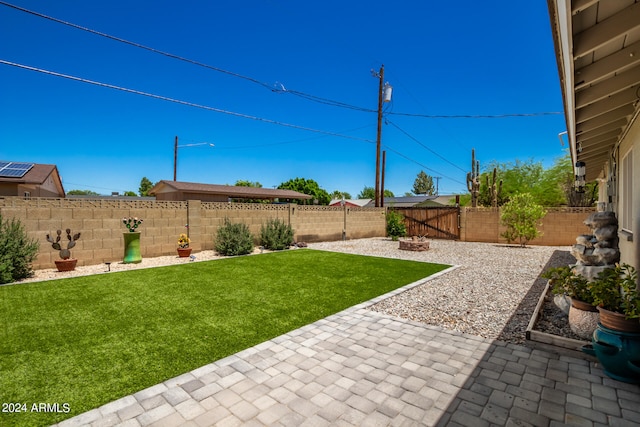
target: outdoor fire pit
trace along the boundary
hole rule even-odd
[[[423,237],[413,236],[411,240],[400,240],[399,250],[418,251],[425,251],[429,249],[430,242],[426,240],[426,237],[422,236]]]

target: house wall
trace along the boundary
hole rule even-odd
[[[634,229],[632,234],[619,231],[619,246],[621,254],[621,262],[630,264],[640,269],[640,172],[640,118],[637,118],[621,143],[617,153],[618,175],[620,172],[620,167],[623,156],[631,149],[633,149],[633,198],[632,209],[633,225]],[[617,179],[618,190],[616,196],[618,203],[616,203],[616,212],[618,213],[624,202],[620,200],[621,194],[621,179]]]

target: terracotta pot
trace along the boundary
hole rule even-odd
[[[59,259],[61,260],[56,260],[54,261],[57,268],[59,272],[73,271],[75,268],[77,263],[77,259]]]
[[[178,256],[182,258],[183,257],[189,257],[191,253],[192,249],[193,248],[186,247],[188,248],[177,248]]]
[[[601,307],[597,307],[600,313],[600,323],[606,328],[617,331],[633,333],[640,333],[640,319],[626,319],[623,314],[607,310]]]

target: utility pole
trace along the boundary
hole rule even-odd
[[[382,167],[381,178],[380,199],[380,207],[384,207],[384,194],[385,184],[384,186],[385,179],[385,175],[386,155],[386,151],[382,151]]]
[[[382,122],[383,112],[382,110],[384,102],[390,102],[391,98],[392,88],[388,83],[384,83],[384,65],[381,65],[380,71],[377,74],[373,69],[372,72],[373,76],[379,78],[378,103],[377,136],[376,143],[376,166],[375,189],[375,206],[380,208],[383,204],[383,194],[381,189],[380,170],[380,158],[381,144]]]
[[[178,144],[178,136],[175,136],[174,147],[174,159],[173,178],[173,182],[177,181],[177,164],[178,152],[178,148],[192,147],[197,146],[207,145],[211,147],[214,147],[215,145],[211,143],[203,142],[191,144],[188,144],[180,146]]]
[[[439,195],[439,180],[443,177],[434,177],[435,180],[436,178],[436,193],[434,194]]]
[[[174,151],[174,163],[173,176],[173,180],[174,182],[177,181],[177,163],[178,143],[178,136],[175,136]]]
[[[377,128],[376,151],[376,166],[375,189],[375,207],[381,207],[380,186],[380,158],[381,142],[382,120],[383,92],[384,65],[382,65],[378,74],[379,80],[378,107]]]

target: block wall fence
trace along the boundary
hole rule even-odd
[[[547,214],[541,221],[538,230],[542,232],[541,236],[531,241],[529,245],[552,246],[570,246],[576,243],[576,237],[583,234],[591,234],[590,229],[582,223],[591,213],[595,212],[595,208],[547,208]],[[460,241],[468,241],[498,243],[507,243],[506,239],[499,236],[507,229],[500,222],[500,208],[462,208],[460,222],[461,229]]]
[[[140,228],[142,257],[148,257],[176,254],[178,235],[188,232],[194,253],[203,250],[213,250],[216,232],[226,219],[247,224],[254,236],[259,236],[261,226],[269,219],[281,219],[293,227],[295,241],[310,242],[337,240],[348,239],[385,236],[385,208],[336,207],[281,204],[202,202],[198,200],[182,201],[164,201],[105,199],[55,199],[39,198],[25,199],[9,197],[0,200],[0,212],[4,220],[14,218],[20,220],[29,236],[38,240],[40,244],[37,260],[32,264],[35,269],[52,268],[59,255],[46,240],[46,234],[55,234],[56,230],[70,228],[73,233],[81,232],[81,237],[72,251],[72,257],[78,259],[78,266],[122,261],[124,249],[123,233],[128,232],[121,219],[125,217],[136,217],[144,219]]]
[[[254,236],[258,236],[262,225],[269,219],[281,219],[293,227],[295,241],[312,242],[373,237],[384,237],[386,233],[385,208],[330,207],[288,204],[218,203],[195,200],[182,201],[125,200],[115,199],[60,199],[34,198],[27,200],[18,197],[0,198],[0,212],[4,220],[14,218],[19,219],[30,237],[40,241],[38,256],[33,265],[34,269],[51,268],[59,255],[46,240],[45,235],[49,233],[55,234],[56,230],[70,228],[73,233],[82,232],[81,237],[71,255],[78,260],[78,266],[122,261],[124,247],[122,234],[127,231],[122,222],[122,217],[137,217],[145,220],[140,228],[142,257],[149,257],[176,254],[178,234],[188,231],[194,252],[213,249],[215,236],[225,218],[247,224]],[[594,209],[586,208],[568,208],[564,209],[549,209],[540,229],[544,234],[529,244],[536,245],[567,246],[574,244],[577,236],[590,232],[583,222]],[[484,208],[462,208],[460,216],[460,241],[507,243],[499,234],[505,230],[500,224],[500,209]]]

